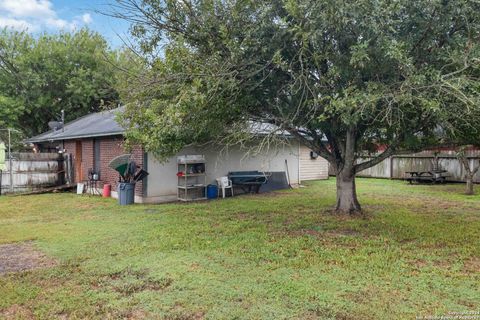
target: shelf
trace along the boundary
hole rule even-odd
[[[192,164],[204,164],[206,163],[205,160],[189,160],[185,161],[177,161],[177,164],[185,165]]]
[[[185,177],[192,177],[205,176],[205,173],[191,173],[185,174],[185,173],[182,175],[178,175],[176,176],[180,178]]]
[[[205,157],[204,155],[200,155],[196,154],[198,155],[188,155],[178,156],[177,159],[177,163],[182,164],[188,164],[205,163]]]
[[[178,200],[183,201],[193,201],[206,199],[206,187],[207,183],[206,178],[207,178],[205,170],[206,166],[205,156],[201,155],[186,155],[177,158],[177,192]]]
[[[207,187],[205,185],[191,186],[182,186],[178,185],[177,188],[182,189],[192,189],[203,188]]]

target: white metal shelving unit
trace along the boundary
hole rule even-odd
[[[178,179],[177,190],[177,196],[179,201],[189,201],[202,200],[206,199],[206,163],[203,155],[186,155],[177,158],[177,175]]]

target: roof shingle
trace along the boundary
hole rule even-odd
[[[77,119],[69,123],[65,124],[64,129],[52,130],[25,140],[28,143],[36,143],[50,141],[54,141],[74,139],[118,135],[122,135],[125,131],[115,119],[117,114],[123,110],[121,106],[120,108],[89,114],[83,117]]]

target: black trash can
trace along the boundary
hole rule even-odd
[[[134,204],[135,188],[135,183],[119,183],[117,187],[118,197],[118,203],[121,205],[127,205]]]

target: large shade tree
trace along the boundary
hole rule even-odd
[[[138,49],[146,64],[145,69],[124,83],[123,98],[127,105],[125,116],[129,140],[142,143],[161,158],[170,155],[188,144],[209,141],[244,141],[252,121],[271,124],[295,137],[329,161],[337,176],[337,211],[355,213],[362,211],[356,195],[355,175],[395,154],[418,150],[432,143],[436,130],[447,114],[462,115],[461,120],[469,121],[469,111],[478,107],[479,88],[476,73],[479,67],[480,5],[477,1],[400,0],[396,1],[370,0],[347,1],[291,0],[118,0],[118,9],[114,15],[132,21],[132,33],[137,38]],[[366,153],[370,156],[368,161],[359,161]]]
[[[66,121],[70,121],[86,114],[100,110],[102,106],[115,105],[119,102],[118,93],[114,87],[116,80],[117,68],[116,64],[118,57],[117,53],[109,48],[104,38],[97,33],[84,29],[79,30],[73,33],[61,32],[57,34],[43,34],[34,36],[26,32],[20,32],[5,28],[0,30],[0,127],[13,127],[22,132],[27,137],[48,130],[48,122],[52,120],[59,120],[61,111],[65,110]]]

